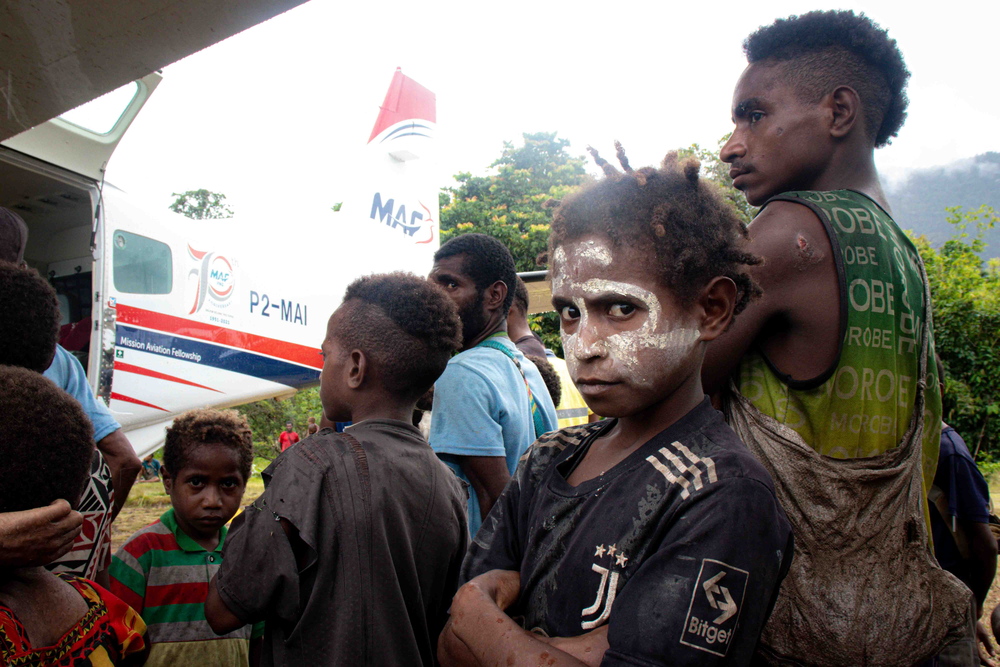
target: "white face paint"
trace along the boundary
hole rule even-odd
[[[603,367],[602,374],[610,374],[605,380],[627,380],[636,385],[651,386],[655,379],[671,372],[689,355],[701,337],[697,327],[689,325],[680,317],[665,319],[660,302],[656,295],[643,287],[626,282],[607,280],[590,276],[603,274],[611,263],[612,249],[600,240],[587,240],[567,245],[568,253],[562,245],[554,251],[552,286],[553,294],[571,299],[579,314],[579,320],[573,334],[561,333],[568,368],[574,380],[578,379],[581,362],[596,358],[607,358],[611,363],[611,368]],[[592,330],[586,305],[587,298],[610,297],[627,297],[642,304],[648,314],[640,327],[601,338]],[[640,365],[639,353],[645,350],[654,351],[646,356]],[[576,277],[587,279],[581,282]]]
[[[591,239],[582,242],[578,244],[576,253],[579,257],[592,260],[595,263],[603,267],[609,266],[612,262],[612,255],[610,247],[604,241]]]

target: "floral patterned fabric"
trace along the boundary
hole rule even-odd
[[[137,667],[144,664],[148,652],[145,623],[132,608],[95,583],[66,574],[56,574],[62,579],[74,587],[86,601],[88,609],[82,618],[54,645],[46,647],[33,647],[29,642],[26,631],[11,609],[0,604],[0,665],[22,667],[64,666],[69,667],[105,667],[116,666]]]

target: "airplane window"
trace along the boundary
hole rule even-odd
[[[138,90],[137,82],[132,82],[123,86],[63,114],[59,118],[91,132],[102,135],[107,134],[113,129],[135,96]]]
[[[167,244],[122,230],[116,230],[113,235],[113,277],[115,289],[122,293],[145,294],[168,294],[172,288],[172,257],[170,248]]]

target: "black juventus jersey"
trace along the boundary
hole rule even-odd
[[[793,555],[791,526],[777,502],[771,479],[707,400],[604,474],[573,487],[565,481],[576,462],[584,456],[591,442],[614,425],[613,420],[563,429],[541,437],[521,460],[513,477],[478,532],[463,563],[462,582],[492,569],[517,570],[521,575],[521,594],[510,615],[524,617],[524,627],[550,636],[573,637],[609,623],[609,646],[603,665],[748,665]]]

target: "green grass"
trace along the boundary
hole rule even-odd
[[[131,491],[123,509],[130,508],[139,508],[162,507],[164,512],[170,505],[170,499],[164,489],[161,481],[139,482],[137,481]],[[263,481],[259,473],[255,470],[247,484],[242,504],[247,504],[261,494],[264,489]],[[257,459],[265,462],[265,468],[267,462],[263,459]]]
[[[994,470],[983,470],[983,466],[979,466],[988,484],[991,498],[994,508],[994,514],[1000,509],[1000,469]]]

